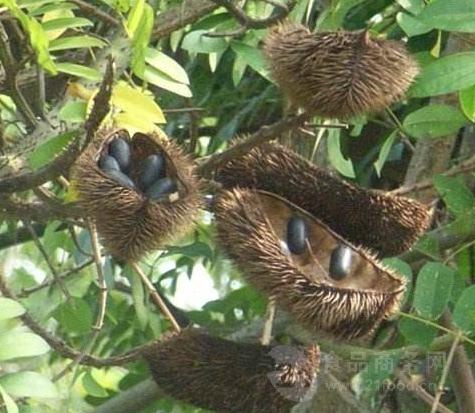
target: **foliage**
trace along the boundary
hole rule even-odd
[[[229,148],[231,138],[246,135],[280,119],[288,108],[271,77],[259,47],[266,33],[266,25],[244,28],[225,7],[214,7],[202,12],[188,0],[185,5],[179,0],[102,0],[87,2],[48,0],[0,0],[0,49],[8,43],[11,54],[1,53],[0,94],[0,178],[19,162],[37,172],[69,146],[89,113],[102,76],[104,56],[114,55],[117,76],[111,101],[113,108],[105,122],[145,133],[160,128],[201,159]],[[78,363],[62,374],[70,362],[51,349],[43,337],[25,327],[24,314],[31,314],[36,321],[71,347],[103,358],[120,354],[162,335],[171,326],[154,308],[145,288],[132,271],[107,255],[101,264],[109,294],[104,327],[92,341],[93,328],[100,305],[89,231],[82,220],[58,214],[39,222],[26,211],[8,212],[1,202],[10,199],[8,194],[0,194],[0,256],[18,300],[0,297],[0,397],[7,412],[85,412],[103,403],[148,377],[147,368],[140,362],[111,367],[92,367]],[[315,119],[316,127],[306,133],[288,132],[283,138],[310,159],[317,159],[359,185],[391,190],[403,185],[403,176],[415,148],[421,143],[455,140],[450,161],[456,167],[474,154],[461,149],[464,141],[475,138],[472,130],[475,117],[475,52],[450,45],[458,37],[475,32],[475,4],[466,0],[342,0],[330,1],[297,0],[288,18],[305,23],[315,30],[369,29],[376,34],[405,41],[418,60],[422,71],[405,99],[385,113],[349,120],[347,128],[329,127],[330,120]],[[475,201],[471,180],[438,170],[421,183],[438,202],[436,228],[419,242],[412,253],[386,262],[408,278],[409,290],[400,317],[383,325],[374,339],[374,351],[365,353],[366,364],[350,377],[354,396],[369,410],[385,404],[384,384],[394,379],[395,368],[407,362],[407,349],[418,349],[409,355],[418,362],[427,358],[442,335],[460,332],[472,361],[475,329],[474,250]],[[215,242],[213,217],[205,213],[196,232],[140,263],[158,289],[186,308],[182,311],[194,322],[220,334],[240,332],[265,316],[266,299],[244,283]],[[14,201],[48,201],[66,207],[75,199],[74,191],[58,178],[39,189],[15,194]],[[248,0],[244,10],[251,19],[265,19],[279,11],[273,2]],[[202,411],[165,397],[143,410],[190,413]],[[211,285],[212,289],[182,294],[198,279]],[[451,312],[453,325],[444,328],[441,316]],[[155,32],[178,17],[165,36]],[[421,411],[419,404],[401,407],[408,413]],[[277,334],[282,340],[291,340],[288,330],[280,329]],[[184,13],[197,13],[193,20],[180,19]],[[52,275],[62,278],[68,297]],[[333,343],[322,351],[338,351],[339,344]],[[31,223],[38,236],[38,241],[27,231]],[[450,407],[457,412],[457,402],[449,400]],[[473,163],[455,172],[470,171]],[[15,76],[14,84],[7,81],[7,76]]]

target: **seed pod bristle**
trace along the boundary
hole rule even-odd
[[[312,345],[305,348],[297,346],[265,346],[258,344],[238,343],[209,335],[199,330],[188,329],[152,346],[145,351],[144,356],[148,363],[155,381],[165,393],[179,400],[204,408],[225,413],[260,413],[264,412],[283,413],[289,412],[291,407],[306,397],[313,388],[320,359],[318,346]]]
[[[249,283],[269,296],[275,297],[277,304],[282,306],[294,317],[308,328],[342,338],[355,338],[368,334],[385,318],[397,310],[406,285],[403,279],[382,265],[367,251],[350,244],[308,213],[274,194],[254,190],[236,189],[221,193],[215,204],[219,238],[225,250],[236,263]],[[308,223],[308,252],[299,255],[291,254],[285,246],[286,224],[295,211],[305,217]],[[332,279],[330,272],[330,259],[332,252],[342,244],[351,250],[352,259],[350,263],[348,276],[343,279]]]
[[[397,255],[411,247],[429,226],[431,222],[431,214],[429,208],[417,201],[405,197],[389,195],[379,191],[364,189],[350,184],[334,176],[325,170],[315,165],[289,149],[277,144],[267,143],[254,148],[248,153],[225,164],[217,171],[216,178],[226,188],[238,187],[261,189],[282,196],[310,213],[352,244],[361,245],[383,256]]]
[[[200,194],[200,182],[197,176],[193,162],[179,147],[165,136],[157,133],[149,134],[136,133],[131,139],[125,130],[101,130],[93,142],[76,162],[72,171],[72,180],[74,187],[78,193],[80,202],[90,216],[94,217],[99,234],[107,250],[118,259],[126,261],[135,261],[147,252],[161,247],[166,243],[192,229],[202,206],[202,200]],[[107,145],[116,138],[122,138],[128,142],[131,148],[132,164],[129,175],[133,181],[138,182],[141,171],[141,162],[150,155],[159,152],[166,156],[167,174],[177,181],[178,191],[159,202],[147,198],[141,190],[123,186],[115,179],[98,165],[99,158],[107,152]]]
[[[418,72],[418,66],[408,53],[402,42],[370,37],[368,32],[322,32],[312,33],[303,25],[291,23],[282,23],[270,29],[264,44],[264,53],[273,77],[291,101],[312,114],[326,117],[343,119],[369,112],[378,112],[402,98]]]

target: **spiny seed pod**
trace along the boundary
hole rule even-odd
[[[325,117],[345,119],[359,114],[380,111],[396,101],[401,99],[418,72],[418,67],[401,42],[370,37],[367,31],[347,32],[328,32],[312,33],[301,24],[283,23],[270,30],[264,44],[264,52],[274,79],[293,103],[304,108],[309,113]]]
[[[299,321],[311,329],[342,338],[355,338],[365,335],[377,327],[381,320],[393,314],[398,308],[405,286],[404,280],[380,263],[370,253],[349,243],[307,212],[277,195],[262,191],[236,189],[221,193],[215,204],[219,238],[225,250],[242,271],[248,282],[269,296],[275,297],[277,304],[282,306]],[[307,250],[298,254],[291,253],[286,245],[288,222],[296,213],[305,218],[307,227]],[[336,262],[331,256],[343,246],[349,248],[350,254],[339,254],[345,262]]]
[[[136,133],[131,139],[126,130],[104,130],[99,132],[92,144],[85,150],[76,163],[72,171],[72,181],[81,203],[89,215],[95,219],[98,231],[108,251],[117,258],[124,261],[134,261],[147,252],[161,247],[165,243],[191,229],[199,214],[202,202],[199,190],[200,183],[195,173],[195,168],[190,158],[175,144],[163,134],[148,134]],[[143,162],[151,155],[157,153],[164,154],[166,175],[176,183],[175,191],[166,193],[156,198],[146,196],[145,192],[141,189],[141,177],[143,173]],[[109,162],[104,168],[104,160],[108,154],[112,156],[110,143],[125,141],[130,151],[130,166],[127,162],[127,155],[121,160],[129,171],[127,176],[124,170],[106,169],[108,165],[115,167],[116,163]],[[121,158],[127,150],[122,143],[111,148],[120,152],[117,157]]]
[[[220,182],[227,188],[238,186],[245,188],[254,188],[276,193],[310,213],[351,243],[368,248],[382,256],[396,255],[411,247],[431,223],[431,214],[429,208],[419,202],[405,197],[388,195],[379,191],[364,189],[350,184],[332,175],[308,161],[291,150],[279,145],[267,143],[253,149],[247,154],[228,162],[217,171],[216,180]]]
[[[163,391],[176,399],[190,403],[203,408],[225,413],[261,413],[265,412],[280,413],[289,412],[292,406],[310,395],[315,386],[315,380],[320,359],[318,346],[314,345],[304,348],[297,346],[265,346],[258,344],[238,343],[211,336],[198,330],[189,329],[149,347],[144,354],[156,382]]]

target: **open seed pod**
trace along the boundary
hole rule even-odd
[[[318,367],[320,359],[318,346],[312,345],[306,348],[295,346],[265,346],[258,344],[238,343],[209,335],[201,331],[189,329],[149,347],[143,355],[149,364],[154,380],[164,392],[177,399],[203,408],[225,413],[261,413],[265,412],[280,413],[289,412],[292,406],[305,398],[314,387]]]
[[[311,114],[332,118],[347,118],[363,113],[380,111],[389,105],[402,98],[414,78],[418,73],[418,67],[401,42],[377,38],[371,38],[367,31],[345,32],[328,32],[312,33],[303,24],[283,23],[271,29],[264,42],[264,53],[274,79],[294,104],[302,107]]]
[[[397,310],[405,287],[404,280],[376,260],[370,253],[349,243],[307,212],[279,196],[263,191],[236,189],[221,193],[215,204],[219,238],[226,251],[242,271],[248,282],[269,296],[275,297],[277,303],[287,310],[295,319],[313,330],[325,332],[336,337],[353,338],[362,336],[373,330],[383,318],[390,316]]]
[[[137,133],[131,138],[126,130],[101,130],[94,141],[79,158],[72,171],[72,180],[81,202],[88,214],[94,218],[100,235],[107,250],[118,259],[125,261],[134,261],[147,252],[159,247],[193,228],[193,223],[198,216],[202,202],[199,190],[199,181],[195,173],[195,168],[190,158],[175,144],[164,135]]]
[[[408,249],[430,225],[431,215],[429,208],[419,202],[405,197],[388,195],[379,191],[364,189],[350,184],[334,176],[313,164],[289,149],[276,144],[267,143],[254,148],[247,154],[225,164],[217,171],[216,180],[222,183],[225,188],[239,187],[259,189],[275,193],[306,210],[351,243],[368,248],[382,256],[396,255]]]

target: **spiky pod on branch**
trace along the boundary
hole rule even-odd
[[[324,117],[345,119],[361,114],[380,111],[402,98],[418,72],[418,65],[408,53],[402,42],[370,37],[368,31],[344,32],[321,32],[313,33],[306,27],[300,24],[284,23],[276,26],[269,31],[264,44],[264,53],[274,79],[293,103],[304,108],[309,113]]]
[[[291,150],[277,144],[267,143],[254,148],[246,155],[236,158],[225,164],[217,171],[215,179],[223,184],[225,188],[239,187],[260,189],[280,195],[310,213],[352,244],[361,245],[383,256],[396,255],[410,248],[431,224],[431,214],[429,208],[419,202],[405,197],[388,195],[379,191],[364,189],[348,183],[334,176],[325,170],[313,164]]]
[[[181,149],[163,134],[147,134],[137,133],[131,138],[126,130],[111,129],[100,131],[93,142],[81,156],[75,164],[72,171],[72,182],[82,204],[88,215],[94,218],[99,233],[108,251],[120,260],[135,261],[147,252],[161,247],[166,243],[192,229],[195,221],[199,217],[202,200],[200,193],[200,182],[197,176],[193,162]],[[141,171],[142,161],[150,155],[161,152],[165,159],[166,176],[173,178],[177,186],[176,192],[157,201],[146,197],[137,184]],[[98,166],[100,156],[107,152],[108,145],[114,140],[119,138],[123,139],[129,143],[131,152],[131,164],[130,177],[136,185],[135,189],[121,185]]]
[[[258,344],[238,343],[209,335],[199,330],[188,329],[151,346],[145,351],[144,356],[149,365],[154,379],[163,391],[176,399],[190,403],[200,407],[225,413],[287,413],[297,403],[309,395],[314,386],[320,359],[318,346],[312,345],[305,348],[296,346],[265,346]]]

